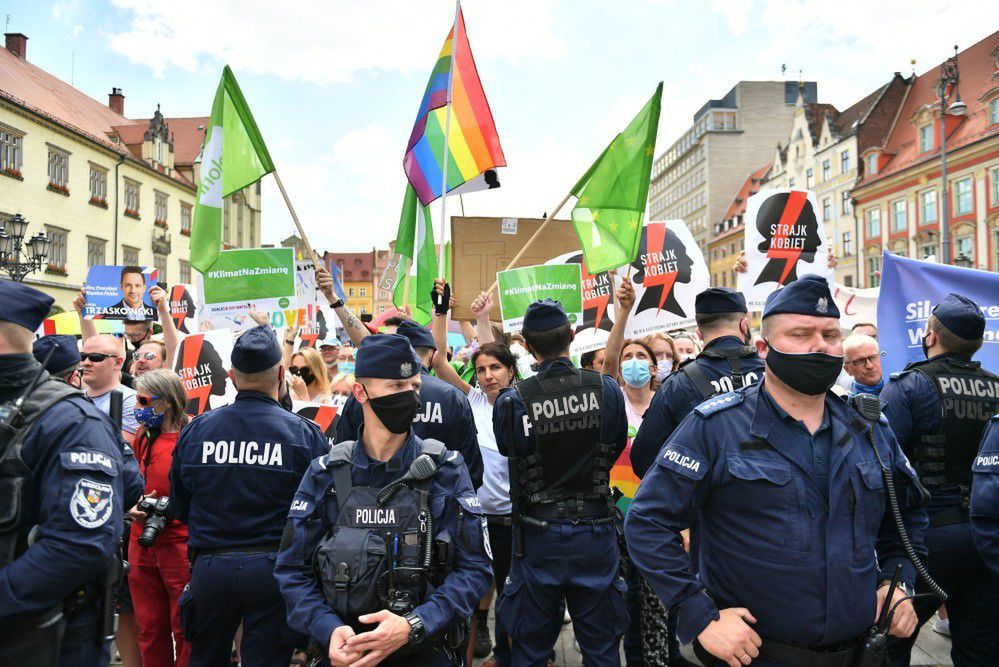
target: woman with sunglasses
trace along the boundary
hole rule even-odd
[[[187,555],[187,527],[171,517],[150,547],[143,547],[137,542],[145,527],[146,513],[138,510],[136,506],[129,512],[135,521],[131,531],[128,556],[131,567],[129,578],[132,598],[139,627],[139,642],[143,667],[187,667],[189,647],[181,630],[178,599],[190,579]],[[148,371],[136,378],[136,396],[135,418],[141,425],[133,442],[133,448],[146,483],[144,497],[153,499],[171,496],[169,473],[177,440],[181,429],[188,421],[184,409],[188,400],[178,375],[164,369]]]
[[[289,383],[292,399],[323,404],[329,404],[331,400],[330,382],[327,375],[325,363],[320,353],[313,348],[302,348],[292,356],[289,368]]]

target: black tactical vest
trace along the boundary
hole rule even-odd
[[[435,531],[429,501],[433,477],[401,487],[382,505],[377,500],[382,488],[353,486],[351,482],[351,459],[355,442],[350,441],[335,444],[327,458],[327,468],[333,475],[332,497],[326,492],[322,502],[336,502],[338,512],[335,525],[325,526],[327,534],[316,549],[314,564],[326,600],[341,618],[359,633],[372,629],[357,622],[360,616],[385,609],[404,616],[426,600],[447,574],[452,560],[450,536],[444,531]],[[429,439],[423,441],[422,453],[431,455],[439,465],[446,448],[441,442]]]
[[[603,403],[603,387],[600,373],[582,369],[568,369],[563,365],[555,364],[536,375],[518,383],[515,388],[523,401],[536,442],[535,453],[520,460],[520,480],[522,496],[527,506],[568,500],[608,499],[610,495],[609,485],[612,445],[601,443],[601,418]]]
[[[687,375],[699,392],[704,400],[719,394],[735,390],[756,382],[760,379],[761,374],[754,371],[745,374],[742,368],[742,359],[749,358],[759,358],[756,348],[748,346],[741,346],[735,348],[707,349],[700,353],[697,358],[683,363],[680,367],[679,371]],[[723,375],[717,380],[711,380],[700,365],[695,362],[701,357],[724,359],[729,363],[730,375]]]
[[[977,453],[983,432],[990,418],[999,411],[999,377],[981,368],[981,363],[951,356],[944,356],[911,365],[907,368],[927,376],[939,398],[941,409],[941,423],[936,432],[921,436],[917,442],[912,444],[913,464],[919,474],[921,482],[930,490],[970,486],[972,462]]]
[[[24,441],[34,423],[50,408],[57,403],[72,396],[83,395],[81,391],[63,382],[51,379],[45,374],[35,389],[24,401],[15,422],[0,429],[0,567],[4,567],[18,558],[27,548],[27,538],[30,528],[27,524],[25,507],[32,470],[24,461],[21,455]],[[42,443],[46,446],[54,446],[55,443]]]

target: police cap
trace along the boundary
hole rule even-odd
[[[809,274],[800,277],[783,288],[772,293],[767,299],[762,315],[764,319],[771,315],[789,313],[823,317],[840,318],[840,313],[833,299],[828,283],[825,278],[814,274]]]
[[[38,328],[50,311],[54,299],[43,292],[18,282],[6,280],[0,280],[0,321],[10,322],[28,329],[33,332]]]
[[[695,298],[695,313],[700,314],[733,313],[748,313],[746,300],[742,293],[731,288],[721,287],[711,287],[697,294]]]
[[[422,347],[436,350],[437,346],[434,340],[432,333],[425,327],[412,320],[403,320],[397,327],[396,333],[405,337],[410,343],[413,348]]]
[[[241,334],[234,344],[231,356],[231,362],[234,369],[244,373],[254,373],[263,371],[273,367],[281,361],[282,355],[274,330],[268,325],[259,325]]]
[[[523,332],[551,330],[565,325],[569,323],[567,315],[561,303],[550,298],[546,298],[532,303],[528,306],[523,322],[522,328]]]
[[[357,349],[355,364],[355,376],[359,378],[407,379],[419,374],[422,364],[407,338],[398,334],[379,334],[365,337]]]
[[[81,362],[81,356],[79,351],[76,337],[71,335],[48,335],[35,341],[33,347],[33,354],[40,363],[44,363],[51,350],[51,356],[44,368],[51,373],[60,373],[69,369]]]
[[[951,292],[933,308],[932,313],[946,328],[961,339],[975,341],[983,338],[986,322],[981,310],[975,302],[963,296]]]

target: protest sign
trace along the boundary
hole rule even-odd
[[[821,217],[816,215],[817,208],[814,192],[781,188],[762,191],[748,198],[745,219],[745,257],[748,268],[747,272],[738,274],[738,288],[746,297],[750,311],[761,311],[768,295],[805,274],[817,274],[833,281],[833,273],[828,264],[828,245]]]
[[[575,355],[604,348],[612,326],[611,313],[614,289],[610,274],[606,272],[601,272],[595,275],[589,273],[586,267],[582,252],[578,251],[563,254],[547,262],[547,264],[576,264],[580,265],[582,299],[582,318],[577,326],[571,348],[571,353]]]
[[[539,299],[549,298],[560,301],[568,316],[570,324],[574,327],[582,321],[583,304],[581,286],[581,267],[576,264],[548,264],[501,271],[498,275],[498,289],[503,328],[507,332],[521,331],[524,316],[530,304]]]
[[[480,292],[489,288],[496,279],[496,273],[503,271],[543,223],[545,219],[527,218],[479,218],[451,216],[452,292],[459,303],[451,313],[455,320],[474,320],[470,305]],[[573,251],[580,252],[580,245],[570,221],[556,219],[546,227],[514,268],[544,264],[553,258]]]
[[[208,271],[203,274],[202,284],[203,304],[201,320],[210,320],[215,327],[241,328],[244,324],[251,309],[270,315],[274,327],[297,327],[300,316],[296,293],[294,249],[290,248],[255,248],[224,251]]]
[[[178,331],[185,334],[191,333],[197,330],[197,316],[199,305],[194,295],[197,294],[197,290],[191,284],[178,284],[171,287],[168,293],[171,318]]]
[[[89,320],[100,319],[131,320],[157,320],[157,311],[149,294],[149,289],[156,285],[156,269],[147,267],[96,265],[90,267],[84,288],[86,297],[84,308],[84,317]]]
[[[999,368],[999,274],[978,270],[909,259],[885,251],[883,258],[881,290],[877,308],[877,318],[880,348],[886,354],[881,363],[885,373],[899,372],[910,362],[923,360],[922,340],[926,332],[926,323],[934,306],[951,292],[959,294],[973,300],[982,311],[986,321],[983,346],[974,357],[987,369]]]
[[[696,295],[710,286],[710,275],[701,251],[684,222],[680,220],[647,222],[643,229],[637,257],[626,269],[619,269],[618,273],[628,272],[635,289],[635,302],[625,330],[625,338],[637,338],[659,332],[692,326],[694,322],[694,304]]]
[[[339,411],[342,407],[343,401],[332,404],[321,404],[309,401],[292,400],[292,408],[293,412],[315,423],[321,429],[331,445],[335,443],[336,430],[339,417]]]
[[[194,416],[230,403],[235,398],[236,390],[228,376],[233,339],[233,332],[227,328],[186,335],[178,345],[174,370],[180,378],[188,397],[186,411],[188,415]]]
[[[877,305],[880,288],[862,288],[846,287],[837,283],[830,285],[834,301],[840,312],[840,327],[848,330],[858,324],[874,324],[877,320]]]

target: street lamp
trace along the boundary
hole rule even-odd
[[[45,236],[44,232],[40,232],[25,242],[24,238],[27,232],[28,221],[18,213],[4,223],[0,225],[0,269],[6,272],[11,280],[20,282],[29,274],[39,270],[44,266],[51,241]]]
[[[949,224],[949,211],[950,203],[947,182],[946,144],[947,129],[945,116],[949,113],[960,116],[965,114],[967,107],[961,99],[958,87],[959,80],[958,61],[957,54],[958,48],[955,44],[953,56],[942,63],[940,70],[941,75],[938,90],[940,101],[941,125],[941,163],[942,199],[941,264],[951,264],[951,242]],[[952,95],[957,99],[948,107],[948,102]]]

